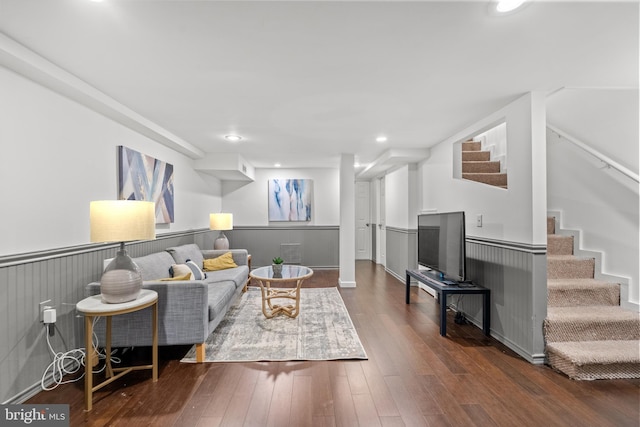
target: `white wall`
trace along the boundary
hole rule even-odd
[[[528,93],[500,110],[431,148],[431,157],[420,164],[419,171],[421,187],[421,211],[436,211],[440,212],[464,210],[466,214],[466,234],[471,236],[530,244],[546,244],[546,158],[544,134],[545,119],[544,98],[540,93]],[[503,189],[460,179],[453,178],[453,145],[497,124],[506,120],[507,134],[507,151],[509,158],[508,189]],[[479,213],[483,216],[483,224],[481,228],[476,227],[476,217]]]
[[[386,226],[404,229],[417,229],[418,199],[416,196],[419,192],[417,169],[417,164],[408,164],[386,175],[385,183],[386,187],[385,209],[386,213]]]
[[[639,93],[638,89],[584,89],[564,89],[550,96],[547,101],[547,112],[548,122],[582,141],[626,167],[638,173],[639,167]]]
[[[0,143],[2,147],[0,158],[0,195],[3,207],[0,212],[0,255],[14,254],[90,243],[89,238],[89,202],[95,199],[117,199],[117,165],[116,146],[123,145],[172,164],[174,168],[175,222],[169,225],[159,225],[156,233],[194,229],[208,227],[208,214],[221,208],[221,185],[218,179],[194,172],[192,160],[121,125],[0,66]]]
[[[407,210],[409,199],[409,193],[407,187],[409,176],[408,164],[386,175],[385,180],[385,192],[386,226],[404,229],[408,229],[409,225],[409,216]]]
[[[255,169],[255,182],[248,182],[225,181],[222,185],[223,196],[222,201],[222,211],[234,213],[234,226],[303,225],[340,225],[340,180],[339,169],[317,168],[306,168],[304,169]],[[313,194],[312,217],[310,222],[268,222],[268,181],[275,178],[304,179],[313,179]]]

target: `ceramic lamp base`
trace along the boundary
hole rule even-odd
[[[142,287],[143,280],[138,267],[128,255],[122,243],[121,248],[117,255],[106,268],[102,276],[100,288],[103,302],[108,303],[122,303],[135,300],[138,296]]]
[[[112,270],[103,274],[101,281],[101,288],[102,301],[106,303],[122,303],[134,300],[139,296],[142,286],[142,279],[139,273],[127,270]]]
[[[214,249],[219,250],[225,250],[229,249],[229,242],[226,236],[225,236],[221,231],[219,235],[214,242]]]

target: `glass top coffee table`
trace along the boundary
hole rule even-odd
[[[279,273],[274,273],[272,266],[264,266],[251,271],[250,277],[258,281],[261,289],[262,299],[262,310],[265,317],[271,318],[281,313],[291,318],[297,317],[300,310],[300,292],[301,286],[305,279],[310,278],[313,274],[313,269],[304,266],[294,265],[282,265],[282,271]],[[291,299],[295,302],[287,305],[279,304],[275,304],[271,301],[279,299]],[[272,284],[276,285],[291,285],[295,283],[295,287],[283,288],[271,288]]]

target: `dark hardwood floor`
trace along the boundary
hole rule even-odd
[[[449,319],[446,339],[439,335],[438,304],[429,294],[412,288],[412,305],[404,303],[404,285],[373,263],[358,261],[356,271],[357,288],[340,290],[369,358],[364,361],[346,361],[190,364],[179,361],[189,347],[161,347],[158,383],[151,383],[149,371],[139,371],[124,377],[94,394],[93,412],[83,412],[83,382],[64,385],[51,392],[41,392],[27,403],[66,403],[70,405],[71,425],[110,426],[333,426],[597,426],[638,426],[640,418],[640,380],[573,381],[545,366],[533,366],[494,339],[484,337],[476,326],[458,325]],[[317,271],[305,284],[313,287],[336,286],[338,271]],[[146,357],[147,349],[139,349],[132,357]]]

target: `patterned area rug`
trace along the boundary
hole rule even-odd
[[[245,362],[268,361],[321,360],[354,359],[367,359],[366,353],[362,345],[337,288],[317,288],[301,289],[301,308],[299,316],[294,319],[281,315],[268,319],[263,315],[261,307],[261,294],[259,288],[250,287],[248,291],[232,306],[224,319],[206,341],[206,362]],[[182,362],[195,362],[195,346],[183,357]]]

